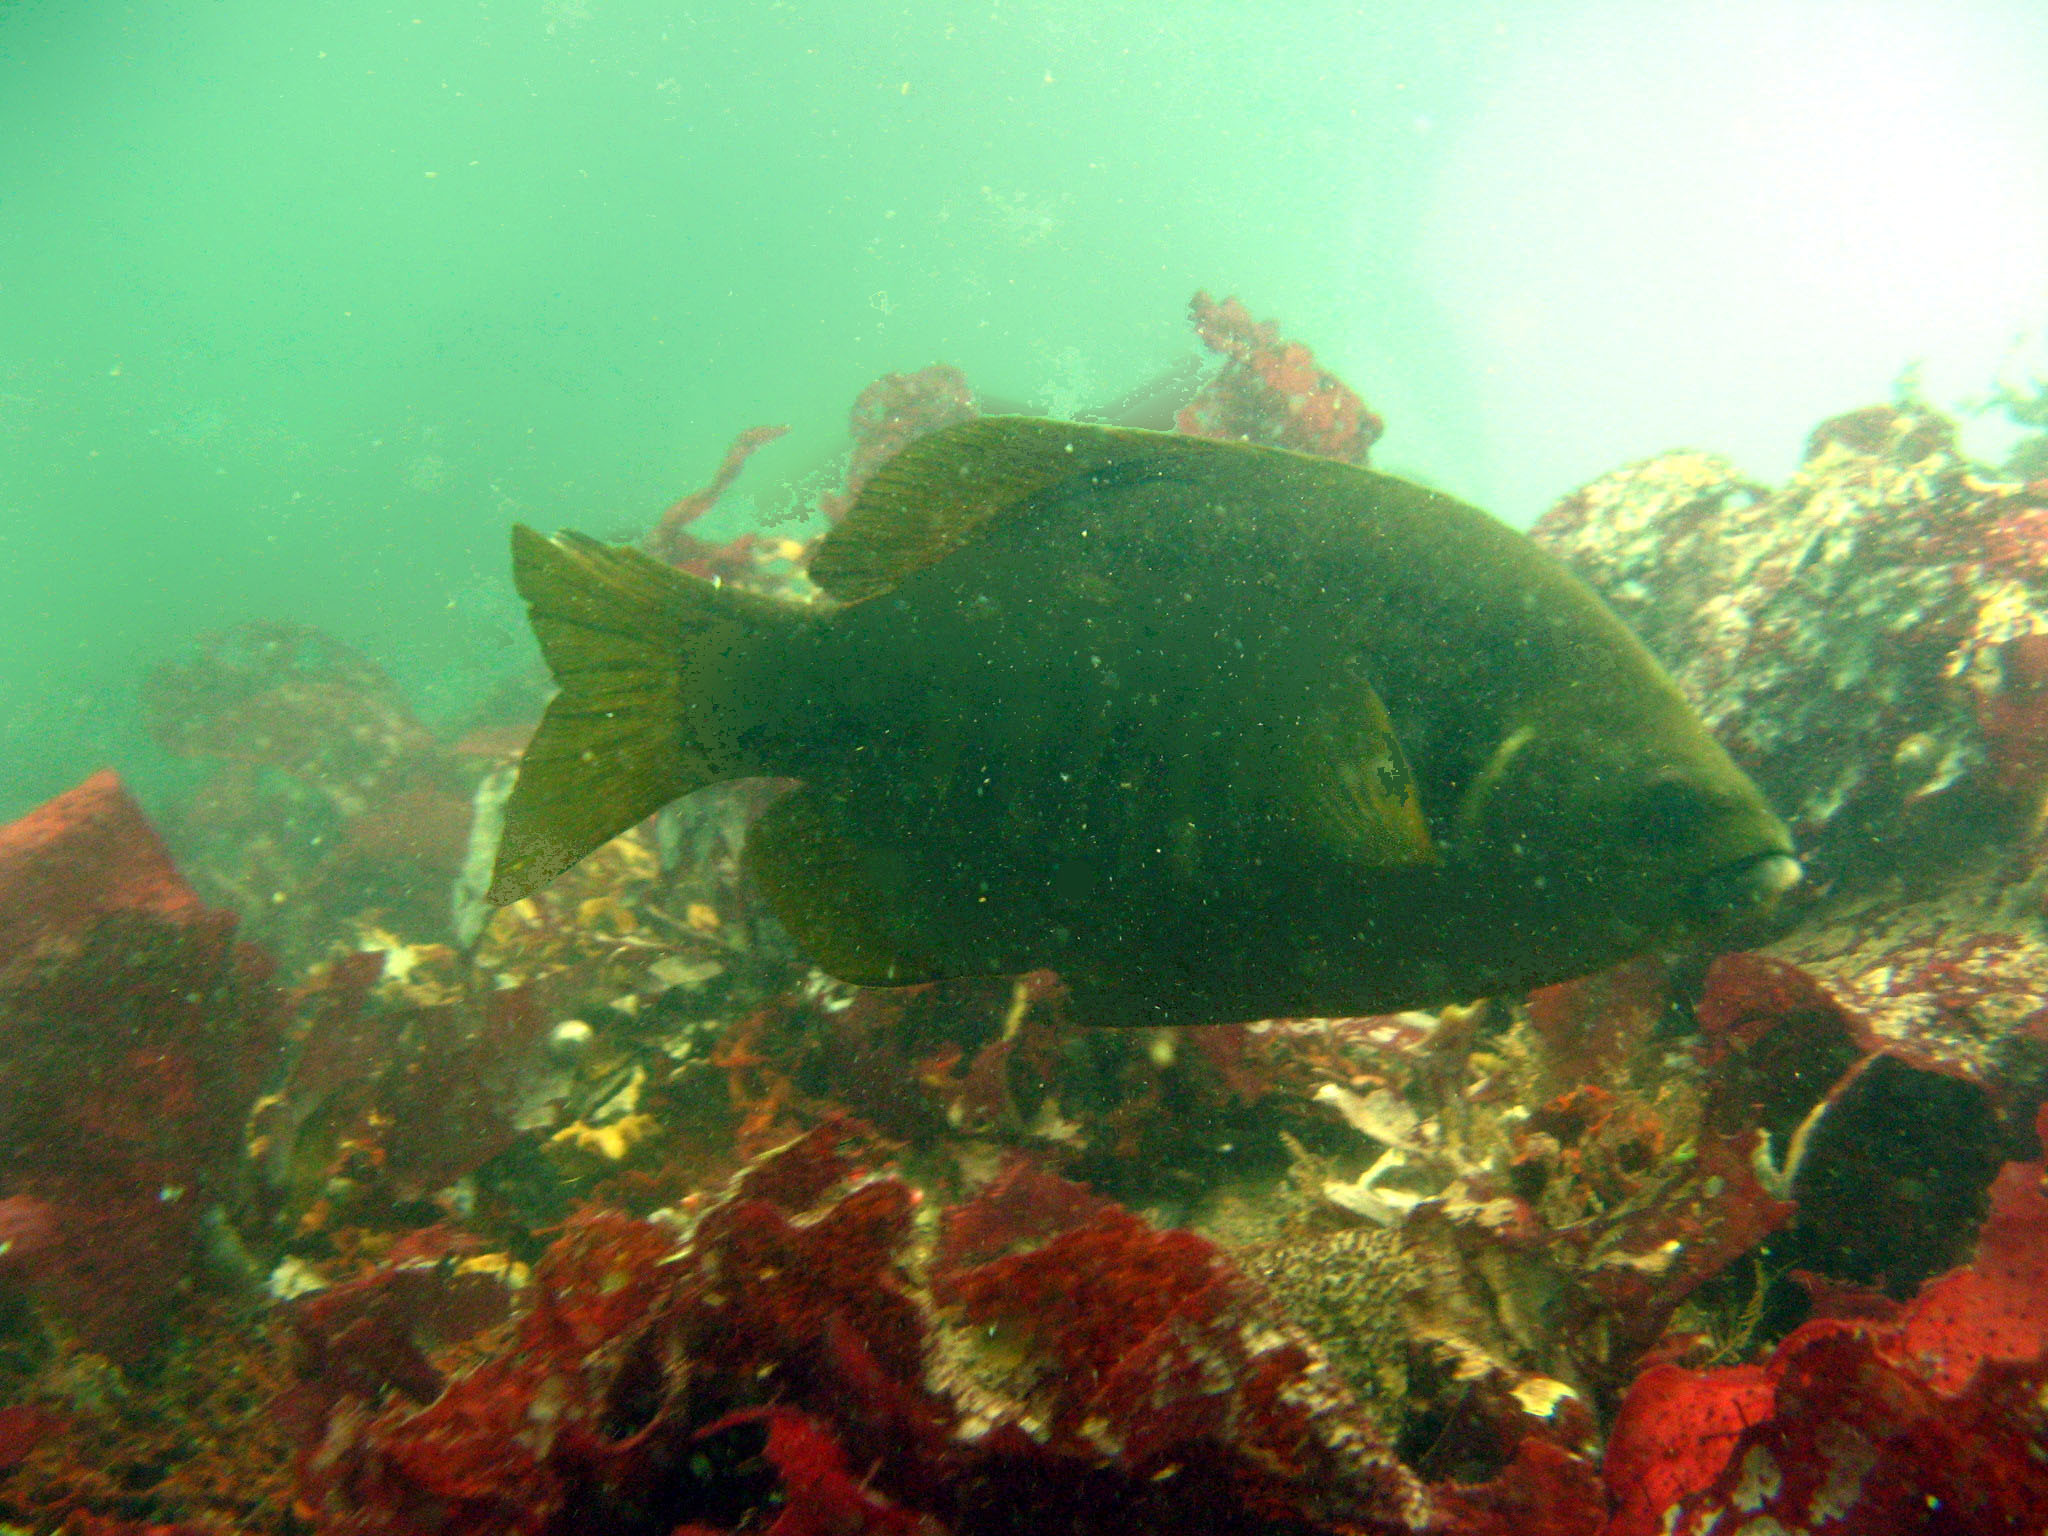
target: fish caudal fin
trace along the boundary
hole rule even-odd
[[[634,549],[609,546],[570,532],[547,538],[521,525],[513,530],[514,577],[538,641],[559,688],[527,748],[504,810],[504,831],[487,900],[499,906],[530,896],[596,848],[684,793],[717,781],[769,772],[757,749],[772,732],[774,710],[760,679],[773,674],[773,653],[802,623],[796,608],[681,573]]]

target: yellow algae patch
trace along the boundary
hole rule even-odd
[[[610,1162],[620,1162],[638,1144],[653,1134],[658,1128],[653,1116],[646,1113],[632,1113],[597,1127],[580,1120],[562,1128],[551,1137],[551,1143],[600,1156]]]

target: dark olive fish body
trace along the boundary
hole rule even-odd
[[[1273,450],[1024,419],[985,419],[926,438],[883,469],[813,561],[813,575],[841,607],[800,611],[709,589],[627,553],[521,534],[520,579],[563,689],[521,771],[494,895],[513,899],[677,792],[742,772],[802,779],[750,834],[749,863],[797,940],[834,975],[875,985],[1052,967],[1071,985],[1077,1016],[1111,1023],[1182,1023],[1421,1006],[1575,975],[1764,905],[1796,875],[1785,832],[1645,651],[1582,584],[1522,536],[1455,500],[1367,471]]]

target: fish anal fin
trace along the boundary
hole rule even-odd
[[[825,795],[800,787],[781,797],[748,829],[745,864],[776,915],[806,955],[831,976],[858,985],[905,986],[962,974],[917,942],[905,915],[908,906],[902,880],[886,858],[864,847],[842,827]]]

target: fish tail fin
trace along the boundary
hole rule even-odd
[[[716,781],[771,772],[760,747],[775,736],[778,711],[766,680],[776,674],[775,657],[803,622],[796,608],[680,572],[634,549],[610,546],[571,532],[548,538],[523,525],[512,532],[514,583],[529,606],[530,623],[559,689],[526,750],[504,809],[504,827],[487,901],[500,906],[531,895],[596,848],[679,796]]]

